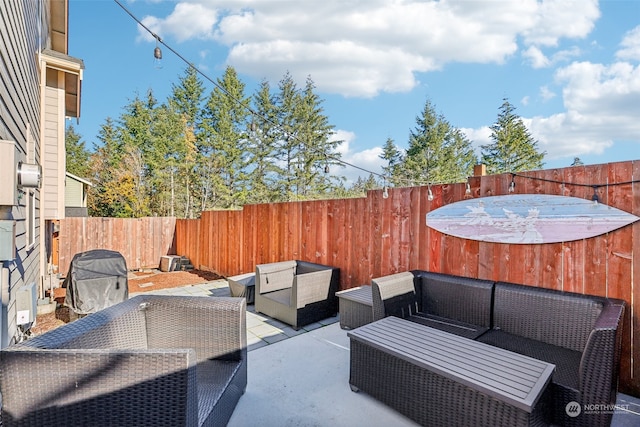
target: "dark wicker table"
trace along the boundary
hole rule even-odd
[[[340,325],[342,329],[353,329],[372,322],[373,321],[372,300],[372,290],[371,286],[360,286],[335,293],[339,300]]]
[[[348,332],[350,343],[350,384],[353,391],[361,390],[423,425],[544,425],[546,421],[546,400],[542,396],[551,378],[555,365],[395,317],[388,317]]]

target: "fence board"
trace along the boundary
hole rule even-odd
[[[128,269],[156,268],[159,266],[161,257],[175,251],[174,237],[176,228],[176,218],[161,217],[134,219],[108,218],[79,218],[67,218],[60,220],[58,267],[60,272],[64,276],[68,271],[71,260],[75,254],[94,249],[105,249],[119,251],[126,260]]]

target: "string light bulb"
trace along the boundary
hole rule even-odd
[[[467,195],[471,195],[471,189],[469,181],[467,181],[466,184],[465,194]]]
[[[432,192],[430,185],[428,188],[427,199],[429,201],[433,201],[434,197],[433,193]]]
[[[594,193],[593,193],[591,201],[592,200],[595,206],[596,205],[597,205],[599,201],[599,198],[597,192],[598,186],[593,186]]]
[[[161,39],[157,36],[155,36],[156,40],[156,46],[154,49],[154,54],[153,52],[154,58],[154,64],[155,68],[159,69],[162,68],[162,53],[161,48],[160,48],[158,43]]]
[[[508,191],[509,193],[513,193],[515,190],[515,179],[514,181],[515,176],[516,175],[512,174],[512,178],[510,183]]]
[[[385,185],[383,189],[382,195],[383,199],[387,199],[389,197],[388,190],[387,186]]]

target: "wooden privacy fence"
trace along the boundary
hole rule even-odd
[[[124,256],[129,270],[135,270],[143,268],[158,268],[162,256],[175,253],[174,242],[175,224],[176,220],[172,217],[151,217],[131,219],[119,218],[107,218],[75,217],[60,220],[59,241],[59,254],[58,265],[59,271],[63,276],[67,274],[71,260],[75,254],[93,249],[106,249],[118,251]]]
[[[428,187],[389,189],[387,198],[382,198],[382,191],[369,191],[366,198],[252,205],[237,211],[207,211],[198,220],[176,220],[176,249],[178,254],[188,256],[195,266],[227,276],[254,271],[257,264],[293,259],[299,259],[331,265],[341,268],[341,289],[369,283],[372,278],[406,270],[419,269],[485,279],[506,281],[554,289],[621,298],[629,303],[625,318],[620,390],[640,397],[640,332],[640,257],[640,222],[597,237],[577,241],[539,245],[514,245],[473,241],[445,235],[426,226],[425,214],[441,206],[468,198],[508,195],[512,174],[469,177],[471,194],[466,193],[466,183],[439,185],[432,185],[433,200],[428,200]],[[591,200],[595,190],[601,202],[640,217],[640,183],[631,181],[640,180],[640,161],[625,162],[529,172],[515,176],[515,194],[540,194],[573,196]]]

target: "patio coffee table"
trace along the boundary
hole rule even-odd
[[[233,297],[245,297],[247,304],[253,304],[255,299],[255,272],[251,272],[226,278],[228,283],[230,291],[230,295]]]
[[[339,300],[340,327],[343,329],[353,329],[372,322],[373,321],[372,300],[372,287],[366,285],[361,287],[352,288],[335,293]]]
[[[350,339],[350,384],[353,391],[361,390],[407,416],[422,425],[519,425],[545,424],[546,400],[542,396],[551,378],[555,365],[396,317],[387,317],[347,333]]]

